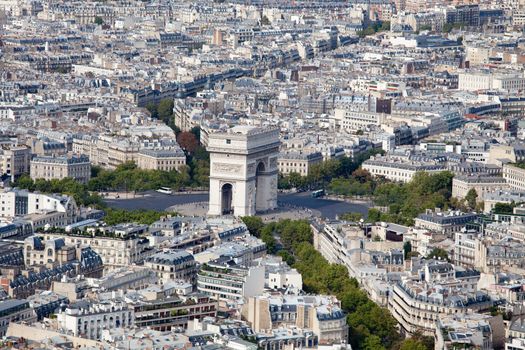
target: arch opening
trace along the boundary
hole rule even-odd
[[[231,184],[227,183],[222,186],[221,191],[221,211],[223,215],[226,215],[233,214],[232,200],[233,198],[233,187]]]

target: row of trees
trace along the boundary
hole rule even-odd
[[[92,177],[88,183],[87,186],[90,191],[142,191],[156,189],[160,187],[168,187],[178,189],[192,184],[188,168],[184,168],[180,171],[147,170],[139,169],[134,162],[128,162],[120,165],[114,170],[107,170],[96,167],[93,168]]]
[[[383,151],[378,149],[373,149],[362,154],[356,157],[354,160],[345,156],[338,159],[331,159],[315,165],[310,168],[307,176],[302,176],[297,173],[291,173],[285,176],[280,176],[279,181],[279,189],[289,189],[293,188],[302,189],[313,189],[328,186],[333,179],[340,178],[345,179],[351,177],[352,173],[359,169],[362,163],[374,155],[383,153]]]
[[[403,340],[397,329],[397,323],[388,310],[380,307],[368,298],[367,294],[359,288],[357,281],[348,275],[348,271],[343,265],[331,264],[312,246],[313,236],[309,223],[305,220],[283,220],[265,225],[259,217],[244,217],[243,220],[252,234],[260,238],[268,244],[268,252],[282,256],[283,260],[298,270],[303,278],[303,287],[306,292],[313,293],[336,295],[341,302],[343,310],[347,313],[347,321],[350,330],[349,339],[353,349],[374,350],[390,349],[403,350],[429,350],[434,348],[432,338],[417,335],[411,339]]]
[[[425,172],[416,173],[413,179],[407,183],[400,183],[386,182],[378,184],[373,193],[374,201],[376,205],[387,208],[386,213],[377,209],[370,209],[368,215],[368,220],[372,222],[385,221],[408,225],[413,225],[416,216],[428,209],[440,208],[446,210],[450,208],[456,208],[452,205],[451,198],[453,173],[446,171],[434,174],[430,174]]]
[[[71,178],[47,180],[41,179],[32,180],[29,175],[23,175],[16,180],[13,184],[13,186],[31,191],[36,191],[44,193],[58,193],[70,195],[74,198],[77,204],[87,206],[104,207],[104,203],[101,197],[96,193],[90,193],[86,185],[80,183]]]
[[[169,215],[169,213],[160,211],[152,210],[141,209],[137,210],[126,210],[122,209],[106,208],[105,213],[104,222],[109,225],[115,225],[121,223],[132,222],[141,224],[150,225],[154,222],[159,220],[163,216]]]
[[[391,25],[390,21],[385,21],[381,22],[376,22],[370,25],[362,31],[358,31],[357,34],[360,38],[364,38],[364,37],[372,35],[378,32],[385,31],[389,31],[391,27]]]
[[[179,171],[147,170],[139,169],[134,162],[128,162],[120,165],[114,170],[107,170],[97,167],[93,167],[92,172],[92,177],[87,184],[80,183],[70,178],[59,180],[49,180],[39,179],[33,180],[28,176],[22,176],[13,183],[13,186],[34,191],[39,191],[45,193],[61,193],[72,195],[79,204],[86,205],[97,205],[101,204],[101,198],[94,192],[117,191],[142,191],[158,189],[160,187],[169,187],[177,190],[189,187],[208,187],[208,180],[209,164],[201,160],[196,160],[190,166],[186,167]]]

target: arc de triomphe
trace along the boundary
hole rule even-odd
[[[209,135],[207,149],[210,153],[210,184],[209,215],[225,215],[246,216],[253,215],[257,212],[273,209],[277,207],[277,192],[278,170],[277,160],[280,146],[279,135],[279,130],[275,128],[261,128],[249,126],[236,126],[225,132],[213,133]]]

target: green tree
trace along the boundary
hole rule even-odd
[[[399,348],[399,350],[429,350],[425,344],[418,340],[416,339],[411,338],[404,340]]]
[[[151,102],[150,102],[146,105],[146,109],[150,112],[152,118],[157,119],[158,119],[158,115],[157,106],[155,103]]]
[[[200,142],[200,140],[201,130],[199,126],[197,126],[192,128],[191,127],[190,132],[194,134],[196,139]]]
[[[170,214],[168,213],[159,211],[151,210],[130,210],[116,209],[110,208],[105,210],[105,214],[104,221],[109,225],[115,225],[121,223],[131,222],[135,222],[141,224],[151,225],[153,222],[158,221],[161,217]]]
[[[383,21],[380,26],[379,31],[390,31],[391,27],[391,22],[389,21]]]
[[[261,239],[266,245],[268,253],[273,254],[274,254],[278,251],[277,248],[277,242],[274,236],[274,229],[275,227],[271,225],[266,225],[261,231],[260,237]]]
[[[363,349],[368,350],[380,350],[384,349],[386,350],[384,346],[382,345],[381,340],[378,336],[374,335],[371,335],[364,340]]]
[[[291,266],[295,263],[295,259],[293,255],[289,252],[284,250],[280,250],[277,254],[279,256],[283,259],[283,261],[287,263],[290,267]]]
[[[477,200],[478,196],[477,191],[473,188],[466,193],[465,200],[466,200],[468,205],[471,210],[474,210],[476,207]]]
[[[405,259],[407,259],[410,252],[412,252],[412,246],[410,241],[406,241],[403,246],[404,255]]]
[[[261,218],[260,217],[252,216],[245,216],[241,218],[244,223],[247,226],[249,233],[256,237],[260,237],[264,224]]]
[[[271,23],[269,19],[266,15],[263,15],[261,19],[261,25],[270,25]]]
[[[104,24],[104,20],[100,17],[99,16],[95,17],[94,23],[98,25],[100,25]]]
[[[363,218],[361,213],[350,212],[349,213],[345,213],[340,216],[339,218],[342,220],[344,220],[354,222],[358,222]]]
[[[511,203],[496,203],[492,211],[495,213],[502,214],[512,214],[515,206],[515,203],[513,202]]]
[[[22,189],[26,189],[30,191],[34,191],[35,187],[35,183],[34,182],[29,175],[24,174],[19,177],[12,185],[18,187]]]
[[[368,214],[367,221],[373,223],[380,222],[381,220],[381,214],[383,214],[379,210],[374,208],[370,208],[368,211]]]
[[[439,259],[443,260],[450,261],[447,251],[441,248],[434,248],[427,256],[426,258],[429,259]]]
[[[157,108],[159,120],[160,119],[165,121],[173,117],[173,113],[174,101],[171,99],[162,99],[159,103]]]

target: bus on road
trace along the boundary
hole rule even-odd
[[[173,192],[171,188],[167,187],[160,187],[157,191],[157,192],[167,194],[172,194]]]
[[[313,191],[311,194],[311,195],[313,198],[317,198],[321,197],[325,195],[325,193],[324,189],[320,189],[320,190]]]

